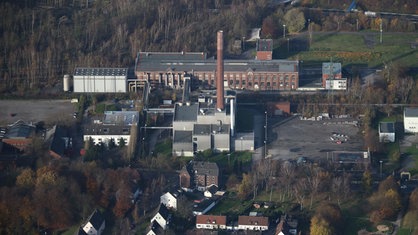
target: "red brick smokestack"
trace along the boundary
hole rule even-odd
[[[216,82],[217,90],[217,109],[219,110],[223,110],[224,108],[224,73],[223,52],[223,31],[221,30],[217,32],[217,70]]]

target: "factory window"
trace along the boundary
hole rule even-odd
[[[270,82],[267,82],[267,87],[270,87]]]
[[[280,82],[280,87],[283,87],[283,82]]]
[[[246,82],[245,80],[242,80],[242,85],[245,86]]]
[[[261,82],[260,85],[263,86],[264,86],[264,82]]]
[[[285,81],[288,81],[289,80],[289,76],[287,75],[285,75]]]
[[[252,82],[248,82],[248,86],[252,87],[250,86],[252,86]]]
[[[277,83],[275,82],[273,82],[273,87],[276,87]]]
[[[273,80],[276,81],[277,79],[277,75],[273,75]]]
[[[283,81],[283,75],[280,75],[280,80]]]
[[[229,80],[229,84],[232,85],[234,84],[234,81],[233,80]]]

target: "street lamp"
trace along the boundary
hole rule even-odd
[[[286,36],[286,26],[287,25],[283,24],[283,38],[287,37]]]
[[[287,38],[287,42],[288,52],[289,54],[289,49],[290,45],[289,38]]]
[[[267,120],[267,111],[265,111],[265,124],[264,129],[265,127],[265,132],[264,147],[264,158],[268,157],[267,156],[267,132],[268,128],[267,130],[268,125]]]
[[[380,178],[382,178],[382,165],[383,161],[382,160],[378,161],[380,162]]]

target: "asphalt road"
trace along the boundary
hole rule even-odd
[[[74,119],[73,114],[75,111],[75,105],[70,102],[70,100],[0,100],[0,125],[2,126],[13,123],[19,120],[35,123],[42,121],[46,124],[54,124],[58,122],[70,122]]]

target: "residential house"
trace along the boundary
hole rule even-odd
[[[196,228],[201,229],[226,229],[226,216],[206,215],[197,215],[196,218]]]
[[[105,228],[105,221],[104,217],[100,211],[96,209],[90,216],[88,219],[86,224],[82,226],[82,229],[86,234],[91,235],[101,235],[103,232]]]
[[[418,108],[405,108],[404,111],[404,132],[407,133],[418,133]]]
[[[193,215],[203,215],[207,213],[209,211],[216,205],[218,201],[213,199],[206,198],[193,205]]]
[[[286,215],[282,215],[278,224],[276,228],[275,235],[296,235],[297,233],[297,231],[298,221],[295,219]]]
[[[68,129],[62,126],[59,126],[55,125],[51,130],[51,139],[50,143],[49,154],[53,157],[59,159],[65,157],[67,150],[71,148],[72,146],[72,140],[69,134]]]
[[[152,223],[156,222],[165,230],[167,229],[170,221],[171,216],[169,211],[165,205],[161,203],[156,214],[152,217],[151,222]]]
[[[218,190],[218,186],[214,185],[209,186],[206,190],[205,189],[204,196],[210,198],[214,196],[215,196],[215,195]]]
[[[395,123],[393,122],[380,122],[379,125],[379,142],[395,142]]]
[[[199,191],[204,191],[208,187],[212,185],[220,186],[219,185],[219,169],[216,163],[211,162],[195,161],[192,164],[192,170],[194,174],[193,176],[195,185]]]
[[[160,203],[165,205],[168,209],[172,209],[176,210],[177,208],[177,193],[166,192],[166,193],[161,196],[160,199]]]
[[[219,181],[220,177],[219,173],[219,168],[216,163],[199,161],[191,161],[188,165],[182,168],[179,175],[181,188],[186,189],[195,188],[200,191],[205,191],[209,186],[214,185],[218,187],[220,183]]]
[[[256,216],[239,216],[238,219],[238,230],[253,230],[264,231],[268,230],[268,224],[269,226],[268,217]]]
[[[4,134],[3,132],[2,142],[12,146],[20,151],[23,151],[32,144],[32,137],[35,132],[36,129],[34,125],[28,124],[21,120],[20,120],[8,126]]]
[[[160,226],[158,222],[154,221],[155,222],[152,222],[150,227],[147,233],[145,234],[148,235],[159,235],[164,234],[164,229]]]

